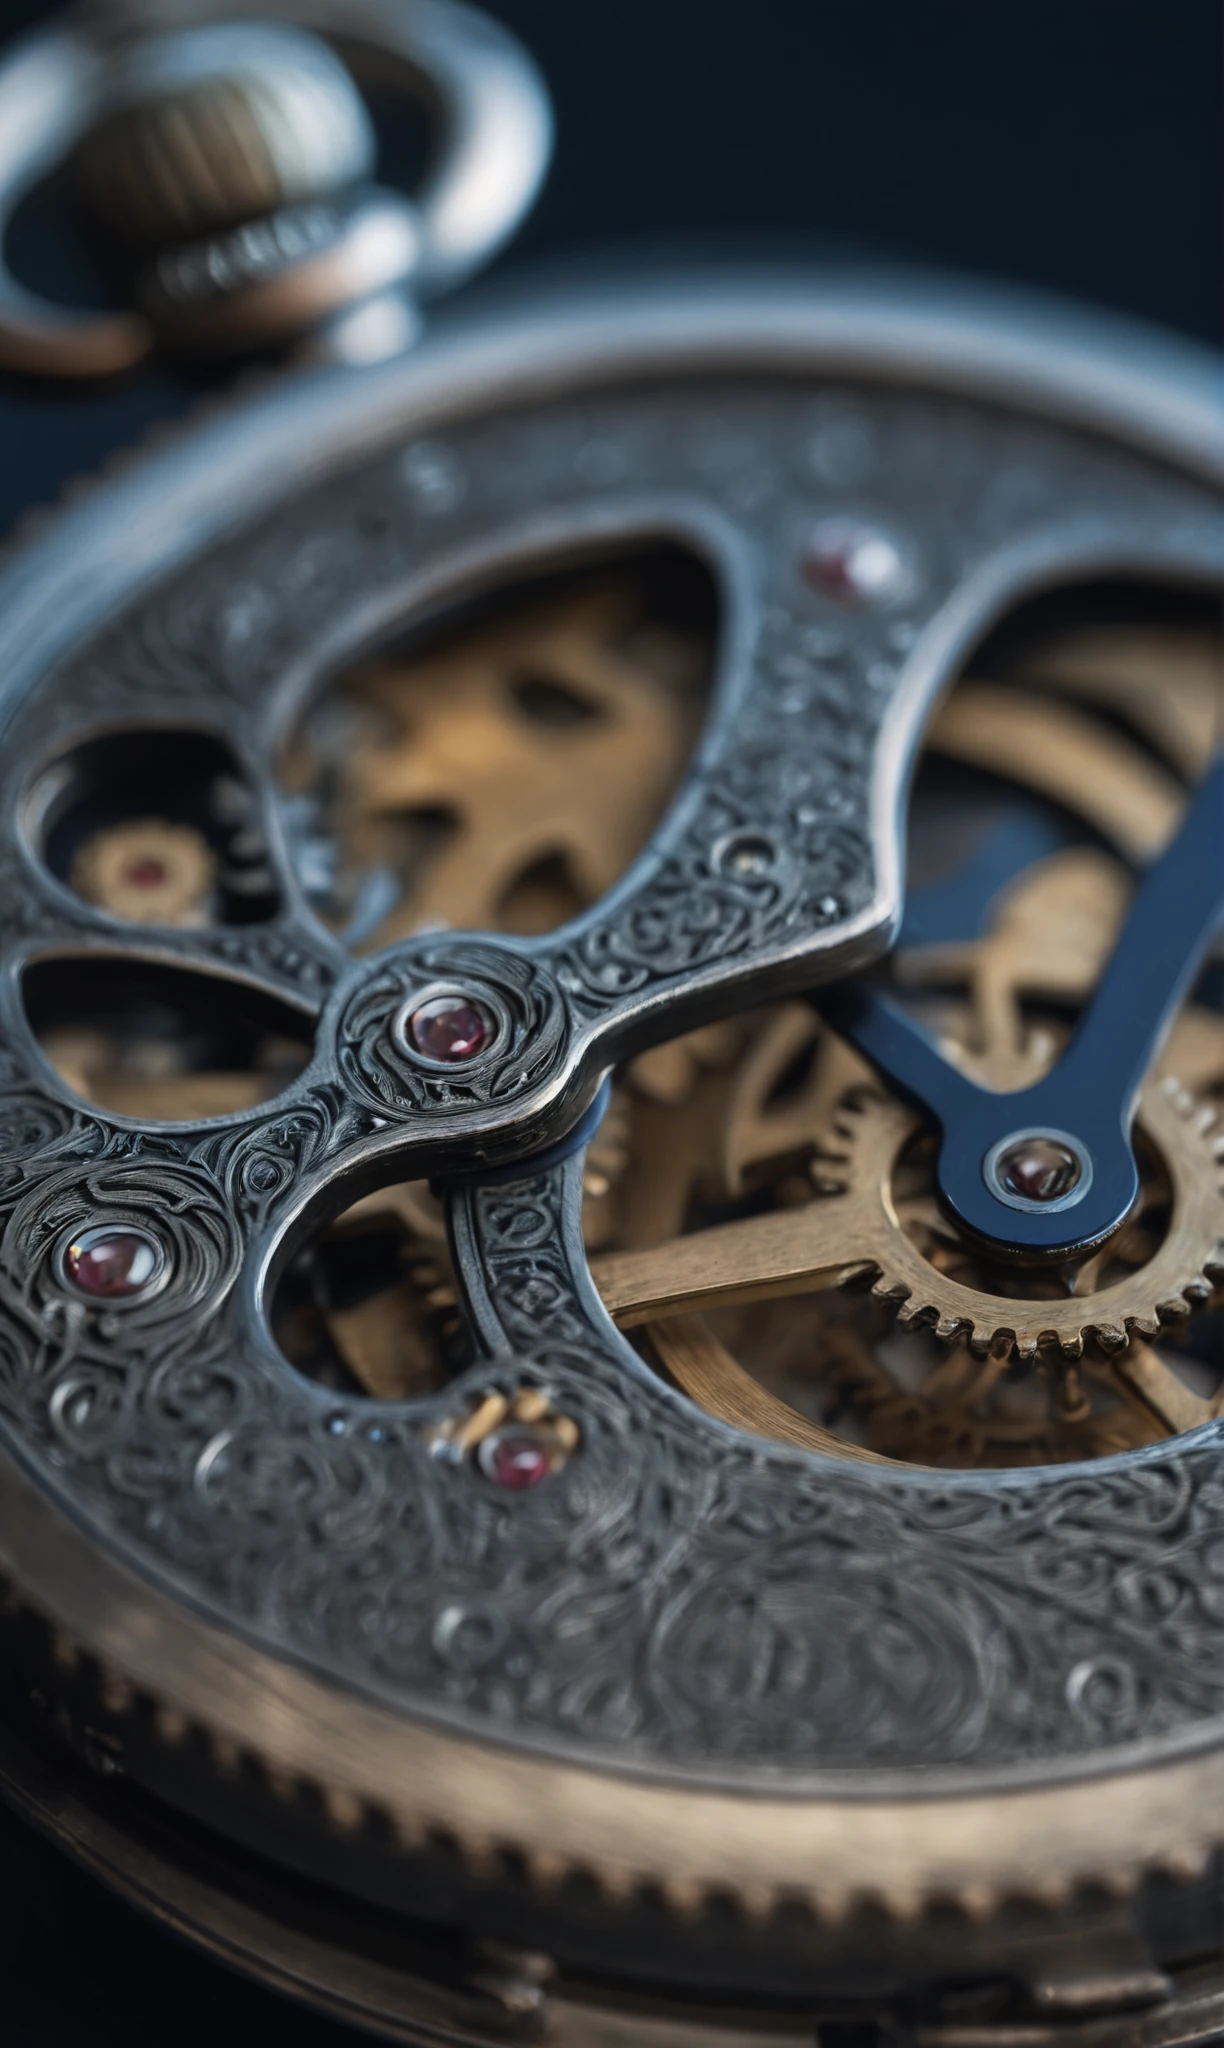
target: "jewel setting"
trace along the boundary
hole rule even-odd
[[[167,879],[167,870],[164,863],[150,856],[146,856],[135,860],[126,868],[124,878],[128,886],[138,889],[151,889],[163,887]]]
[[[468,1413],[450,1416],[426,1432],[432,1455],[455,1465],[468,1461],[483,1478],[502,1491],[524,1493],[558,1472],[579,1447],[580,1431],[573,1417],[557,1411],[543,1388],[523,1385],[509,1395],[497,1390],[485,1393]]]
[[[504,1019],[498,1007],[484,996],[463,987],[437,984],[414,993],[402,1006],[392,1022],[391,1035],[400,1048],[416,1061],[438,1068],[461,1066],[481,1058],[498,1040],[504,1030]]]
[[[1070,1147],[1049,1137],[1039,1135],[1016,1143],[1000,1157],[996,1168],[1001,1185],[1011,1194],[1042,1202],[1055,1200],[1070,1192],[1079,1180],[1082,1170],[1080,1160]]]
[[[483,1005],[457,994],[437,996],[422,1004],[412,1012],[408,1022],[412,1041],[418,1051],[428,1058],[454,1063],[470,1060],[486,1048],[494,1033],[493,1022]]]
[[[506,1491],[523,1491],[535,1486],[550,1475],[554,1465],[555,1444],[545,1441],[540,1432],[524,1429],[494,1432],[481,1443],[478,1453],[478,1463],[484,1475]]]
[[[1071,1208],[1082,1200],[1093,1184],[1094,1172],[1091,1154],[1081,1140],[1062,1130],[1035,1128],[1010,1132],[991,1147],[982,1162],[982,1177],[991,1194],[1005,1205],[1027,1214],[1045,1214]]]
[[[85,1229],[73,1237],[62,1252],[62,1274],[75,1291],[97,1300],[118,1301],[143,1295],[162,1278],[165,1268],[165,1254],[159,1242],[149,1233],[132,1225],[104,1224]]]
[[[897,543],[883,530],[867,522],[850,518],[835,518],[822,522],[812,534],[801,561],[803,578],[815,591],[844,605],[857,607],[888,605],[903,596],[912,585],[911,569]]]

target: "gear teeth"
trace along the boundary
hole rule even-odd
[[[1179,1882],[1190,1883],[1202,1878],[1213,1853],[1210,1843],[1203,1842],[1175,1851],[1166,1851],[1160,1861],[1160,1867]]]
[[[838,1137],[852,1147],[858,1136],[856,1127],[868,1109],[884,1099],[876,1089],[865,1084],[845,1094],[832,1114],[830,1132],[830,1142]]]
[[[901,1302],[898,1308],[896,1320],[899,1327],[908,1331],[932,1326],[937,1320],[937,1310],[929,1304],[913,1300],[912,1296],[907,1295]]]
[[[706,1899],[706,1887],[701,1880],[682,1877],[669,1877],[659,1881],[659,1889],[669,1910],[681,1918],[695,1918],[700,1914]]]
[[[873,1261],[860,1261],[842,1268],[837,1275],[837,1286],[843,1289],[853,1289],[865,1283],[870,1279],[874,1282],[878,1278],[879,1272],[878,1265]]]
[[[873,1285],[871,1290],[873,1298],[887,1305],[904,1304],[909,1301],[912,1291],[906,1284],[887,1280],[886,1276],[882,1275]]]
[[[1191,1312],[1190,1302],[1181,1294],[1165,1298],[1156,1304],[1156,1313],[1161,1323],[1175,1322],[1186,1318]]]
[[[365,1805],[357,1795],[344,1788],[333,1786],[325,1789],[323,1796],[324,1804],[329,1817],[335,1826],[342,1832],[354,1832],[361,1827],[365,1819]]]
[[[879,1089],[861,1088],[842,1098],[831,1121],[840,1135],[827,1146],[828,1153],[845,1153],[847,1199],[873,1203],[880,1214],[864,1217],[863,1244],[874,1247],[872,1298],[895,1311],[898,1330],[908,1332],[930,1327],[941,1344],[963,1343],[976,1359],[1014,1355],[1021,1361],[1075,1364],[1084,1356],[1087,1339],[1109,1355],[1122,1352],[1133,1339],[1156,1339],[1163,1325],[1188,1319],[1224,1281],[1224,1234],[1205,1238],[1214,1248],[1203,1257],[1201,1229],[1210,1217],[1219,1231],[1219,1205],[1224,1199],[1224,1179],[1212,1168],[1209,1172],[1216,1213],[1204,1209],[1203,1168],[1210,1159],[1224,1166],[1224,1124],[1217,1106],[1207,1105],[1175,1078],[1154,1077],[1144,1086],[1140,1112],[1159,1151],[1173,1164],[1175,1197],[1186,1217],[1170,1227],[1189,1231],[1191,1241],[1174,1236],[1155,1253],[1153,1270],[1146,1276],[1138,1269],[1129,1285],[1117,1282],[1096,1299],[1089,1295],[1056,1303],[983,1294],[932,1268],[928,1279],[923,1253],[893,1211],[876,1177],[888,1171],[899,1124],[876,1129],[877,1109],[895,1119],[903,1106]]]
[[[535,1848],[530,1852],[529,1865],[533,1879],[540,1888],[547,1890],[555,1890],[563,1884],[569,1868],[568,1858],[559,1853]]]
[[[930,1902],[917,1887],[888,1886],[879,1893],[880,1902],[893,1919],[903,1925],[915,1925],[922,1917]]]
[[[158,1736],[167,1744],[176,1746],[185,1741],[189,1731],[188,1717],[176,1708],[164,1704],[157,1707],[155,1718],[155,1724]]]
[[[810,1178],[817,1192],[822,1195],[845,1195],[849,1185],[849,1165],[847,1160],[836,1158],[830,1155],[820,1155],[812,1160],[809,1169]]]
[[[103,1705],[109,1713],[122,1714],[130,1712],[135,1704],[135,1689],[128,1680],[119,1674],[108,1669],[103,1672],[100,1684],[100,1693]]]
[[[958,1902],[967,1916],[974,1921],[985,1922],[997,1913],[1002,1902],[1002,1894],[995,1887],[984,1884],[970,1883],[961,1887],[958,1894]]]

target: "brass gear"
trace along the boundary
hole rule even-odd
[[[622,1074],[585,1162],[583,1234],[613,1310],[617,1282],[672,1239],[684,1265],[709,1247],[720,1270],[735,1262],[736,1223],[682,1237],[695,1215],[723,1215],[767,1191],[775,1211],[753,1223],[740,1285],[698,1289],[706,1303],[827,1284],[839,1275],[825,1263],[814,1278],[810,1245],[788,1270],[785,1244],[760,1276],[761,1234],[829,1232],[836,1208],[855,1220],[831,1235],[854,1279],[869,1271],[903,1331],[933,1323],[949,1350],[921,1395],[897,1384],[850,1321],[836,1318],[820,1336],[820,1376],[868,1414],[870,1444],[886,1455],[937,1461],[954,1437],[974,1464],[1022,1444],[1036,1456],[1102,1455],[1203,1420],[1208,1410],[1144,1340],[1203,1300],[1221,1233],[1209,1135],[1188,1095],[1161,1093],[1143,1113],[1173,1185],[1148,1189],[1174,1209],[1155,1260],[1135,1218],[1111,1248],[1108,1287],[1103,1257],[1087,1263],[1061,1301],[1017,1300],[970,1282],[965,1251],[941,1238],[942,1221],[918,1188],[898,1218],[888,1185],[893,1163],[913,1149],[914,1120],[870,1086],[862,1064],[798,1003],[694,1032],[639,1056]],[[427,919],[549,926],[570,914],[569,883],[592,861],[612,872],[631,849],[611,843],[608,805],[591,802],[593,769],[609,801],[621,756],[593,726],[551,727],[525,715],[510,686],[525,674],[575,692],[625,732],[624,761],[640,755],[649,711],[655,779],[670,780],[680,701],[702,666],[699,646],[657,632],[643,640],[633,588],[619,573],[467,631],[441,654],[359,670],[344,687],[385,729],[350,752],[337,816],[349,862],[399,865],[402,894],[394,927]],[[1146,859],[1169,837],[1183,800],[1176,778],[1153,759],[1153,744],[1187,774],[1202,766],[1219,692],[1213,648],[1098,631],[1059,636],[1018,679],[962,682],[934,721],[931,749],[1076,806],[1124,856]],[[911,948],[893,957],[896,980],[929,1003],[963,1058],[995,1087],[1020,1087],[1050,1062],[1054,1040],[1022,1015],[1022,997],[1078,1005],[1090,994],[1131,891],[1126,867],[1100,848],[1076,847],[1042,862],[1006,894],[990,932],[971,946]],[[420,1189],[387,1189],[332,1227],[341,1236],[398,1218],[405,1239],[382,1287],[351,1307],[322,1303],[322,1320],[339,1362],[367,1392],[385,1398],[449,1376],[430,1329],[455,1316],[456,1296],[439,1222],[421,1238]],[[651,1320],[648,1344],[669,1373],[729,1420],[849,1455],[871,1454],[790,1408],[741,1368],[706,1320],[672,1313]],[[999,1420],[985,1398],[1011,1352],[1058,1359],[1049,1402]],[[1224,1072],[1221,1025],[1204,1010],[1184,1017],[1177,1038],[1180,1074],[1196,1094]],[[392,847],[405,802],[450,816],[450,839],[401,862]],[[1112,1354],[1103,1383],[1125,1400],[1122,1413],[1088,1414],[1083,1380],[1103,1373],[1086,1344]],[[506,787],[530,792],[528,845],[506,814]],[[817,1147],[828,1199],[812,1207],[806,1162]],[[1171,703],[1151,690],[1151,673],[1179,657]],[[1145,747],[1099,718],[1100,708],[1130,717]],[[787,1069],[808,1060],[801,1085],[778,1089]],[[538,861],[547,838],[558,856],[548,877]],[[772,1349],[794,1348],[781,1316]],[[456,725],[480,742],[456,750]]]
[[[71,887],[87,901],[128,922],[197,929],[208,922],[211,896],[217,880],[217,862],[203,834],[192,827],[163,818],[143,818],[104,828],[93,834],[77,852],[71,871]]]
[[[372,928],[353,941],[362,951],[435,926],[534,933],[550,930],[598,899],[619,877],[645,842],[686,764],[699,721],[706,659],[701,637],[654,619],[642,583],[624,570],[588,576],[581,585],[463,626],[429,652],[370,661],[344,677],[323,718],[300,731],[281,764],[285,786],[317,806],[343,876],[381,876],[392,894]]]
[[[1224,1133],[1210,1096],[1224,1078],[1224,1021],[1194,1006],[1180,1017],[1161,1064],[1144,1090],[1138,1119],[1146,1173],[1140,1206],[1109,1245],[1068,1273],[985,1272],[937,1208],[917,1117],[886,1094],[850,1049],[828,1033],[799,1100],[785,1112],[765,1108],[779,1069],[768,1048],[793,1012],[782,1012],[743,1057],[725,1102],[721,1143],[728,1188],[742,1185],[742,1164],[776,1161],[773,1212],[718,1224],[653,1251],[624,1251],[593,1262],[604,1301],[624,1327],[643,1326],[656,1361],[696,1400],[734,1425],[845,1457],[883,1456],[937,1463],[1044,1462],[1116,1452],[1210,1420],[1224,1409],[1189,1386],[1147,1341],[1206,1302],[1224,1271]],[[1127,902],[1127,879],[1115,861],[1092,848],[1071,848],[1026,872],[1000,902],[990,931],[969,947],[918,949],[897,957],[897,980],[918,990],[964,984],[971,1000],[941,999],[930,1014],[948,1053],[986,1085],[1005,1090],[1033,1082],[1055,1057],[1065,1024],[1034,1022],[1022,998],[1078,1005],[1091,992]],[[867,1281],[903,1331],[932,1329],[947,1351],[931,1359],[921,1387],[899,1382],[852,1320],[836,1314],[806,1328],[806,1354],[797,1370],[794,1296]],[[867,1417],[867,1441],[859,1445],[796,1407],[815,1378]],[[1050,1366],[1035,1402],[1001,1384],[1009,1356]],[[803,1193],[786,1152],[806,1139],[817,1147],[810,1171],[824,1199]],[[776,1301],[774,1327],[747,1331],[733,1309]],[[814,1129],[811,1111],[834,1095],[825,1131]],[[735,1163],[736,1132],[752,1134],[745,1160]],[[745,1335],[755,1355],[751,1372],[739,1361]]]
[[[649,1353],[691,1397],[732,1425],[836,1456],[953,1465],[1044,1463],[1112,1454],[1209,1421],[1224,1411],[1220,1392],[1196,1392],[1150,1341],[1207,1303],[1224,1272],[1224,1136],[1216,1110],[1166,1072],[1152,1077],[1142,1099],[1147,1209],[1076,1274],[1078,1290],[1032,1298],[1002,1292],[999,1275],[964,1277],[970,1255],[930,1201],[919,1120],[872,1081],[841,1042],[827,1033],[814,1068],[848,1086],[810,1173],[805,1200],[794,1168],[784,1163],[769,1189],[780,1205],[646,1250],[597,1256],[591,1266],[606,1304],[623,1327],[640,1328]],[[1224,1066],[1224,1027],[1209,1012],[1190,1010],[1170,1047],[1194,1055],[1199,1078]],[[830,1411],[849,1411],[863,1442],[829,1423]],[[889,1356],[889,1330],[896,1328],[906,1357]]]
[[[1219,1393],[1204,1395],[1173,1370],[1149,1339],[1208,1300],[1222,1261],[1221,1133],[1212,1102],[1224,1085],[1224,1023],[1209,1009],[1185,1010],[1141,1106],[1148,1209],[1071,1277],[1060,1300],[1016,1300],[1012,1273],[1001,1296],[948,1229],[914,1156],[917,1123],[842,1046],[844,1092],[815,1171],[834,1201],[806,1207],[789,1183],[774,1214],[742,1219],[673,1243],[653,1267],[649,1253],[596,1261],[596,1280],[619,1321],[641,1325],[656,1359],[695,1399],[736,1425],[835,1454],[975,1465],[1108,1455],[1196,1425],[1224,1411]],[[1192,779],[1210,755],[1222,700],[1218,644],[1210,637],[1092,629],[1057,635],[1004,682],[965,679],[938,714],[928,740],[933,753],[1000,776],[1078,814],[1129,862],[1148,860],[1168,841],[1185,797],[1158,755]],[[893,955],[894,980],[925,1006],[948,1051],[988,1086],[1022,1088],[1050,1065],[1065,1025],[1033,1023],[1032,1003],[1076,1008],[1090,996],[1125,911],[1132,884],[1122,863],[1100,848],[1083,845],[1036,864],[1003,897],[987,935],[967,946],[924,946]],[[802,1407],[819,1391],[846,1397],[864,1427],[865,1442],[849,1442]],[[837,1314],[836,1281],[875,1283],[867,1314]],[[1053,1366],[1013,1386],[1015,1354]],[[885,1358],[891,1311],[908,1357]],[[915,1349],[929,1324],[925,1377],[914,1383]],[[912,1182],[899,1206],[893,1195],[898,1161]],[[1159,1219],[1158,1241],[1141,1227]]]
[[[499,1838],[489,1833],[488,1813],[499,1810],[503,1783],[483,1781],[464,1758],[469,1800],[452,1798],[451,1785],[419,1758],[408,1773],[394,1773],[383,1765],[368,1774],[375,1790],[354,1787],[353,1752],[365,1760],[363,1744],[333,1741],[311,1777],[306,1774],[312,1759],[305,1758],[300,1779],[285,1767],[256,1714],[240,1713],[226,1722],[193,1696],[176,1659],[152,1659],[155,1676],[165,1684],[140,1695],[140,1709],[147,1719],[147,1697],[156,1696],[156,1736],[168,1748],[183,1745],[187,1732],[210,1743],[219,1773],[233,1772],[240,1745],[247,1763],[260,1748],[278,1757],[278,1768],[266,1771],[269,1791],[287,1805],[304,1784],[318,1785],[329,1823],[351,1834],[370,1820],[384,1826],[389,1818],[404,1842],[423,1837],[430,1822],[436,1836],[443,1821],[473,1866],[491,1859]],[[1136,1881],[1139,1869],[1123,1860],[1131,1839],[1143,1841],[1145,1862],[1185,1873],[1198,1868],[1206,1843],[1215,1839],[1204,1816],[1212,1805],[1206,1786],[1196,1785],[1179,1800],[1179,1784],[1172,1799],[1163,1781],[1154,1794],[1154,1811],[1130,1818],[1119,1850],[1107,1826],[1093,1838],[1091,1869],[1107,1871],[1115,1890]],[[889,1869],[896,1872],[891,1888],[878,1901],[899,1918],[908,1918],[928,1896],[954,1900],[975,1915],[991,1915],[1004,1895],[992,1869],[985,1879],[967,1874],[966,1858],[950,1879],[923,1872],[917,1880],[886,1856]],[[1047,1825],[1069,1801],[1060,1786],[1054,1802],[1048,1801],[1019,1848],[1039,1875],[1028,1880],[1032,1895],[1065,1903],[1071,1900],[1071,1880],[1055,1867]],[[868,1894],[853,1891],[854,1874],[843,1876],[837,1853],[829,1853],[820,1842],[822,1870],[816,1895],[823,1906],[827,1886],[830,1916],[846,1914]],[[784,1910],[794,1906],[793,1893],[765,1888],[741,1876],[733,1853],[738,1846],[732,1826],[724,1838],[732,1843],[731,1851],[720,1851],[720,1870],[728,1871],[728,1886],[755,1911],[776,1902]],[[596,1881],[612,1892],[615,1872],[620,1895],[642,1876],[642,1865],[617,1866],[618,1842],[607,1838],[612,1813],[597,1817],[601,1852],[607,1850],[608,1876],[601,1870]],[[550,1838],[538,1849],[533,1838],[523,1853],[523,1869],[530,1884],[555,1885],[564,1862]],[[114,1711],[121,1716],[136,1697],[126,1673],[132,1668],[130,1656],[103,1667]],[[660,1880],[660,1894],[669,1906],[690,1910],[700,1894],[697,1884],[669,1876]],[[65,1666],[78,1656],[72,1636],[60,1632],[55,1649]],[[309,1714],[281,1713],[292,1742],[294,1726],[313,1728]],[[1015,1828],[993,1824],[988,1838],[1011,1848]],[[925,1843],[939,1833],[925,1818],[922,1828],[909,1827],[910,1838]],[[420,1812],[405,1812],[400,1787],[406,1779]],[[752,1101],[763,1123],[771,1120],[767,1100],[760,1094]],[[1116,1802],[1109,1787],[1099,1801],[1105,1821]],[[91,1653],[100,1632],[91,1625],[80,1632]],[[1036,1815],[1039,1801],[1027,1796],[1020,1804],[1023,1813]],[[670,1841],[670,1829],[654,1826],[654,1843]],[[861,1832],[853,1815],[847,1836]],[[588,1865],[571,1866],[586,1880]],[[546,1813],[546,1826],[556,1825],[551,1810]],[[738,1073],[750,1066],[751,1054],[747,1054]],[[645,1873],[653,1876],[656,1865],[651,1861]]]
[[[901,1328],[931,1326],[944,1342],[965,1341],[972,1352],[1033,1359],[1043,1348],[1077,1361],[1092,1338],[1107,1352],[1123,1349],[1134,1335],[1146,1339],[1206,1302],[1224,1273],[1224,1134],[1214,1107],[1198,1102],[1167,1067],[1149,1079],[1140,1096],[1137,1126],[1167,1177],[1168,1222],[1154,1250],[1144,1224],[1151,1208],[1167,1191],[1146,1185],[1136,1210],[1110,1244],[1057,1275],[1017,1269],[1012,1288],[970,1283],[962,1273],[982,1274],[980,1262],[936,1206],[920,1162],[903,1189],[897,1175],[921,1126],[912,1111],[880,1091],[863,1088],[843,1100],[818,1169],[834,1201],[853,1200],[863,1261],[879,1270],[872,1293],[896,1306]],[[1103,1286],[1097,1283],[1120,1267],[1129,1269]]]
[[[1135,1210],[1106,1246],[1052,1275],[1013,1268],[992,1277],[934,1201],[933,1180],[911,1156],[908,1187],[899,1186],[898,1171],[919,1127],[915,1117],[877,1088],[860,1089],[844,1100],[826,1146],[826,1183],[862,1193],[865,1257],[878,1267],[877,1294],[896,1303],[902,1327],[931,1324],[944,1341],[964,1340],[976,1354],[998,1351],[1032,1359],[1042,1347],[1077,1360],[1091,1338],[1106,1351],[1120,1351],[1133,1336],[1148,1339],[1207,1300],[1224,1266],[1224,1139],[1215,1105],[1198,1098],[1224,1075],[1224,1020],[1193,1005],[1178,1021],[1139,1099],[1137,1129],[1148,1167]],[[1112,948],[1129,896],[1126,875],[1112,858],[1090,847],[1065,850],[1028,869],[1002,896],[987,934],[970,945],[913,948],[896,956],[895,979],[912,988],[965,988],[971,1000],[944,1020],[944,1051],[984,1086],[1006,1092],[1036,1081],[1057,1055],[1060,1027],[1032,1022],[1024,1006],[1034,1000],[1079,1005],[1089,996]],[[1151,1228],[1155,1208],[1168,1211],[1155,1240]]]

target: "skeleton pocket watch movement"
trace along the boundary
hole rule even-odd
[[[240,1968],[369,2030],[406,2041],[716,2048],[764,2040],[985,2048],[1207,2043],[1224,2029],[1224,1163],[1222,429],[1213,363],[1184,344],[1099,318],[914,278],[753,269],[545,290],[422,321],[420,308],[486,259],[530,204],[550,148],[545,88],[507,32],[450,0],[272,0],[257,23],[198,0],[99,0],[15,48],[0,69],[0,213],[58,164],[122,281],[120,312],[46,307],[0,271],[0,362],[19,374],[98,378],[160,352],[281,354],[281,364],[19,534],[0,570],[0,1771],[6,1796],[128,1897]],[[437,135],[415,198],[377,187],[367,92],[413,97]]]

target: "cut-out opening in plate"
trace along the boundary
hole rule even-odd
[[[123,922],[181,928],[266,921],[277,912],[278,895],[263,833],[257,796],[224,741],[194,729],[128,729],[87,739],[45,769],[33,787],[26,808],[28,835],[35,851],[55,877],[96,908]]]
[[[713,666],[718,604],[712,573],[689,551],[672,544],[541,574],[457,608],[333,679],[303,714],[282,755],[286,826],[303,889],[320,915],[357,950],[368,950],[420,930],[451,928],[540,933],[565,922],[605,894],[644,845],[684,774],[704,717]]]
[[[27,1018],[46,1058],[75,1095],[98,1108],[147,1123],[197,1121],[247,1110],[282,1092],[305,1067],[313,1051],[313,1028],[300,1011],[264,992],[227,977],[126,957],[82,955],[36,960],[26,968],[21,984]]]
[[[1137,1130],[1143,1194],[1127,1223],[1103,1249],[1058,1271],[992,1265],[959,1238],[934,1199],[932,1141],[855,1054],[801,1002],[742,1018],[657,1048],[618,1075],[608,1118],[587,1154],[586,1237],[597,1287],[645,1359],[700,1403],[739,1427],[835,1454],[958,1468],[1050,1464],[1132,1450],[1224,1414],[1224,1294],[1204,1236],[1199,1280],[1176,1314],[1158,1275],[1220,1177],[1209,1139],[1224,1101],[1224,992],[1210,969],[1175,1026]],[[908,900],[898,945],[877,973],[983,1083],[1006,1091],[1036,1079],[1057,1055],[1107,960],[1139,870],[1165,843],[1224,725],[1224,681],[1218,613],[1195,595],[1099,585],[1026,604],[988,638],[931,721],[909,808]],[[1155,1337],[1113,1324],[1119,1298],[1160,1326]],[[968,1326],[970,1293],[992,1299],[992,1327]],[[1007,1340],[1008,1328],[1036,1331],[1032,1357]]]
[[[442,1205],[424,1181],[381,1187],[314,1229],[283,1271],[272,1295],[269,1315],[273,1337],[285,1358],[306,1377],[345,1396],[384,1401],[418,1399],[438,1391],[470,1363],[470,1340],[457,1295]]]

